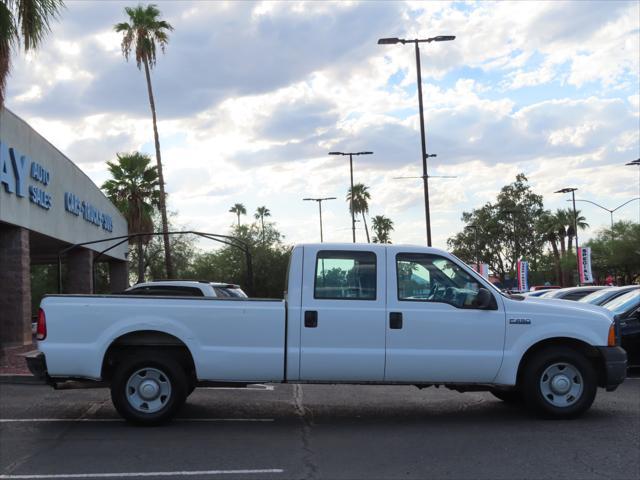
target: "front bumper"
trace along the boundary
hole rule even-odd
[[[617,346],[615,347],[597,347],[603,360],[604,368],[604,374],[603,385],[607,391],[613,391],[623,382],[626,377],[627,363],[627,352],[621,347]]]
[[[24,356],[29,370],[34,377],[45,380],[48,380],[48,375],[45,354],[37,350],[33,351],[29,352]]]

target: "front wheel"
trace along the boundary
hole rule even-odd
[[[188,385],[186,375],[180,364],[172,357],[162,353],[145,352],[136,354],[123,358],[116,367],[111,383],[111,396],[113,404],[120,415],[130,422],[142,425],[155,425],[163,423],[171,419],[183,404],[186,398]]]
[[[550,347],[534,354],[525,365],[522,380],[523,395],[528,406],[538,413],[554,418],[574,418],[579,416],[590,408],[595,398],[597,387],[597,375],[592,365],[584,355],[568,347]]]

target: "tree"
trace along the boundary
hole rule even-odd
[[[372,218],[372,227],[374,231],[375,235],[373,239],[373,243],[380,243],[387,244],[391,243],[390,232],[394,230],[393,221],[383,215],[377,215]]]
[[[240,215],[246,215],[246,209],[244,205],[240,203],[236,203],[230,208],[229,212],[232,213],[236,214],[237,216],[238,227],[240,227]]]
[[[136,63],[139,70],[144,65],[149,100],[152,118],[156,157],[160,191],[159,207],[161,212],[166,274],[171,279],[174,275],[168,231],[165,185],[160,149],[155,102],[151,83],[150,70],[156,65],[156,52],[158,44],[163,54],[168,43],[168,32],[174,29],[168,22],[160,19],[161,12],[154,4],[146,6],[125,7],[125,11],[129,18],[129,23],[125,22],[117,23],[114,27],[115,31],[124,35],[121,44],[123,54],[127,62],[133,49],[135,55]]]
[[[536,229],[544,239],[548,242],[551,247],[553,258],[554,269],[556,282],[560,283],[562,282],[563,275],[561,263],[561,258],[558,247],[558,236],[557,219],[554,215],[547,211],[545,211],[540,217],[536,225]]]
[[[175,279],[193,278],[192,273],[192,265],[197,255],[196,243],[198,237],[188,234],[175,234],[170,236],[170,242]],[[146,267],[145,273],[149,279],[159,279],[163,278],[164,273],[163,248],[163,237],[154,235],[151,240],[147,245],[144,252],[144,263]],[[161,218],[159,212],[155,212],[153,217],[154,231],[161,231]],[[173,225],[176,214],[169,211],[169,227],[170,231],[175,231]],[[131,258],[137,258],[137,255]]]
[[[283,293],[286,288],[285,283],[291,248],[283,244],[283,236],[277,229],[274,223],[267,223],[263,234],[257,224],[247,224],[233,227],[230,234],[247,244],[252,257],[254,288],[253,296],[267,298],[282,298]],[[226,246],[213,252],[197,255],[194,261],[191,275],[195,278],[204,280],[236,283],[246,288],[246,259],[244,253],[238,249],[230,246]]]
[[[576,210],[575,215],[573,209],[566,209],[566,216],[569,222],[567,226],[566,232],[568,239],[568,253],[571,254],[572,250],[572,246],[575,235],[575,226],[577,226],[578,230],[584,230],[590,226],[586,222],[586,218],[582,216],[580,210]]]
[[[369,212],[368,202],[371,197],[368,189],[370,188],[363,184],[359,183],[354,185],[353,186],[353,191],[349,188],[346,199],[349,204],[349,210],[351,214],[351,200],[353,196],[353,215],[361,214],[364,224],[367,239],[367,243],[370,243],[370,239],[365,215]]]
[[[105,181],[102,187],[108,197],[124,215],[127,221],[129,232],[136,233],[151,233],[153,229],[152,215],[155,206],[159,205],[159,182],[157,168],[148,166],[151,161],[150,156],[137,152],[127,154],[117,154],[117,162],[106,162],[112,179]],[[139,236],[134,239],[137,245],[138,282],[144,281],[144,266],[143,245],[149,242],[150,238],[145,236]]]
[[[490,269],[504,281],[508,277],[515,278],[516,261],[521,258],[528,259],[534,271],[544,252],[545,236],[538,231],[536,226],[544,212],[542,197],[532,191],[524,174],[518,174],[514,182],[502,188],[494,203],[490,202],[481,207],[470,212],[463,212],[462,219],[466,228],[446,241],[453,253],[468,263],[475,262],[476,232],[467,226],[473,225],[477,227],[477,247],[480,260],[488,264]]]
[[[271,216],[270,210],[265,206],[262,206],[257,208],[255,215],[254,213],[254,217],[256,220],[260,220],[261,224],[261,228],[263,237],[264,237],[264,217],[268,217]]]
[[[61,10],[64,6],[63,0],[0,0],[0,108],[4,106],[6,81],[10,73],[11,61],[11,55],[14,50],[22,46],[26,52],[37,49],[50,31],[50,19],[57,19]]]
[[[627,221],[619,221],[614,224],[612,229],[603,229],[597,232],[597,236],[584,244],[592,248],[592,267],[595,278],[602,283],[609,274],[616,277],[619,284],[640,283],[640,224]]]

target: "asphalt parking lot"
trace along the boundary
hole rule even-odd
[[[594,406],[584,418],[570,421],[538,420],[521,409],[504,404],[486,393],[459,393],[432,388],[421,391],[413,387],[365,386],[274,385],[256,386],[248,390],[224,389],[197,389],[188,400],[177,421],[162,427],[144,428],[131,426],[117,418],[106,389],[56,391],[41,385],[0,385],[0,478],[190,478],[359,479],[396,478],[443,479],[560,478],[583,479],[599,478],[640,479],[640,378],[630,378],[613,394],[600,390]]]

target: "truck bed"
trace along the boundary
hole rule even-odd
[[[111,295],[53,295],[43,298],[42,307],[46,312],[48,331],[47,341],[40,343],[40,349],[46,356],[49,376],[74,377],[100,379],[104,354],[112,343],[132,332],[147,331],[159,331],[181,340],[192,353],[198,380],[251,382],[282,381],[284,377],[286,316],[284,300],[256,299],[224,299],[200,297],[167,297]]]

